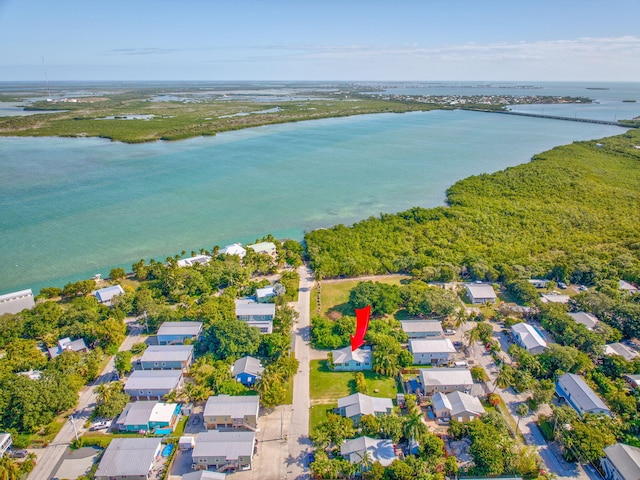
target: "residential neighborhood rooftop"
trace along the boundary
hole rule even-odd
[[[148,390],[168,388],[175,388],[182,377],[182,371],[178,370],[137,370],[132,372],[125,385],[125,389],[130,390]]]
[[[360,363],[371,363],[372,357],[372,353],[370,349],[359,348],[355,350],[351,351],[351,346],[348,346],[341,349],[335,350],[332,351],[333,355],[333,362],[338,364],[342,364],[347,363],[353,361]]]
[[[396,458],[396,456],[393,444],[390,439],[376,439],[365,436],[346,441],[341,445],[340,452],[343,457],[348,458],[351,463],[360,463],[366,451],[372,462],[379,462],[384,466],[390,465]]]
[[[240,396],[218,395],[216,396],[210,396],[207,401],[204,408],[204,416],[228,416],[232,418],[242,418],[248,415],[258,415],[260,396]]]
[[[607,406],[602,400],[586,383],[580,376],[571,373],[567,373],[558,378],[557,385],[561,388],[564,398],[581,414],[588,412],[598,413],[599,411],[610,412]]]
[[[411,352],[417,353],[421,352],[438,353],[455,353],[456,349],[450,339],[446,338],[446,339],[435,338],[433,339],[409,339],[409,348]]]
[[[98,468],[95,474],[96,478],[122,477],[121,478],[138,476],[141,478],[147,478],[153,464],[155,458],[158,454],[161,447],[161,442],[159,438],[113,438],[103,455]]]
[[[625,360],[630,361],[634,359],[639,356],[638,352],[622,343],[612,343],[604,346],[604,355],[617,355],[622,356]]]
[[[227,431],[211,430],[199,434],[196,440],[195,446],[192,453],[192,457],[203,457],[215,455],[217,457],[223,457],[229,459],[236,459],[241,456],[252,456],[254,447],[255,433],[251,431]]]
[[[438,320],[410,320],[406,321],[401,321],[401,328],[405,333],[418,332],[432,333],[436,333],[443,334],[442,323]]]
[[[598,321],[597,317],[589,313],[580,311],[581,312],[570,312],[569,314],[576,322],[581,324],[585,326],[591,331],[597,325]]]
[[[389,398],[373,397],[359,393],[356,393],[345,397],[338,399],[338,408],[340,409],[345,408],[345,417],[352,417],[356,415],[364,415],[380,413],[386,413],[393,408],[393,404],[392,399]]]
[[[622,480],[636,480],[640,479],[640,448],[620,443],[617,443],[604,448],[604,452],[607,458],[611,462],[622,477]]]
[[[473,385],[473,379],[470,370],[463,368],[431,368],[429,369],[420,369],[420,375],[423,385]]]
[[[524,322],[523,322],[512,325],[512,330],[519,340],[523,347],[529,350],[534,350],[538,348],[547,348],[547,343],[537,330],[532,326]]]
[[[242,373],[246,373],[258,376],[263,373],[264,369],[261,364],[259,359],[250,356],[246,356],[239,359],[235,361],[232,370],[232,376],[235,377]]]
[[[172,321],[170,322],[164,322],[158,330],[157,335],[167,335],[165,336],[174,335],[189,335],[196,336],[201,332],[203,324],[202,322],[192,321]]]
[[[188,360],[193,354],[194,346],[192,345],[151,345],[145,350],[140,359],[141,362],[180,362]]]

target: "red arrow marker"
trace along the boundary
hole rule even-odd
[[[369,325],[371,307],[368,306],[361,309],[357,309],[355,310],[357,322],[355,335],[350,335],[351,343],[351,348],[353,352],[355,350],[364,344],[364,338]]]

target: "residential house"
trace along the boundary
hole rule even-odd
[[[473,379],[470,370],[466,368],[432,368],[428,369],[420,369],[419,376],[424,395],[432,395],[438,392],[445,393],[449,393],[455,391],[460,391],[466,393],[470,393],[473,385]]]
[[[186,373],[189,369],[193,362],[194,349],[193,345],[150,345],[144,352],[141,358],[135,362],[141,370],[164,370],[179,369]]]
[[[558,378],[556,385],[556,394],[563,399],[580,415],[587,413],[602,414],[611,416],[611,411],[591,388],[586,383],[580,376],[573,374],[567,373]]]
[[[180,321],[178,322],[173,321],[169,322],[164,322],[160,327],[157,333],[157,340],[159,345],[184,344],[185,340],[197,341],[202,333],[203,323],[194,321]]]
[[[184,382],[182,370],[137,370],[131,373],[124,386],[124,391],[133,398],[139,400],[160,400],[164,396],[182,387]]]
[[[570,300],[570,296],[561,294],[554,292],[546,294],[541,294],[541,301],[544,303],[558,303],[567,304]]]
[[[407,333],[409,339],[428,338],[444,338],[444,332],[440,321],[436,320],[411,320],[409,321],[401,321],[401,327],[404,332]]]
[[[244,385],[249,387],[254,385],[256,381],[260,379],[264,370],[258,359],[250,356],[246,356],[237,360],[232,367],[232,377]]]
[[[259,396],[240,396],[218,395],[209,397],[204,408],[204,422],[207,429],[232,428],[246,429],[256,431],[259,409]]]
[[[623,377],[632,390],[637,390],[640,385],[640,375],[634,374],[625,374],[624,377]]]
[[[618,355],[623,357],[627,361],[632,361],[639,356],[638,352],[631,348],[621,343],[615,343],[611,344],[604,345],[604,354],[608,356],[613,355]]]
[[[177,260],[178,267],[190,267],[194,265],[201,264],[205,264],[210,263],[211,257],[207,255],[198,255],[196,256]]]
[[[605,457],[601,461],[601,465],[605,475],[605,480],[636,480],[640,479],[640,448],[620,443],[617,443],[604,448]]]
[[[573,312],[569,314],[576,322],[585,326],[589,330],[593,330],[599,321],[597,317],[589,313],[580,311],[582,312]]]
[[[341,445],[340,452],[341,456],[349,460],[353,464],[360,464],[367,455],[372,463],[379,462],[382,466],[388,466],[397,458],[392,440],[386,439],[375,439],[364,436],[351,440],[347,440]]]
[[[546,288],[549,281],[548,280],[540,279],[530,279],[527,281],[531,284],[536,288],[543,289],[541,288]]]
[[[634,294],[638,292],[638,288],[636,287],[632,284],[623,280],[619,280],[619,289],[625,293],[630,294]]]
[[[127,404],[115,423],[115,428],[121,431],[132,432],[144,431],[147,432],[152,431],[157,428],[162,429],[174,429],[176,425],[178,416],[180,409],[178,404],[174,403],[165,403],[153,401],[140,401]]]
[[[214,430],[198,434],[192,454],[192,470],[217,470],[221,473],[232,473],[239,470],[246,470],[251,469],[255,446],[255,433],[251,431],[221,431]]]
[[[219,254],[236,255],[242,259],[246,256],[246,251],[241,244],[238,243],[234,244],[228,245],[218,251]]]
[[[107,287],[95,291],[94,294],[98,301],[103,304],[107,306],[112,306],[114,297],[125,294],[123,288],[119,285],[115,285]]]
[[[11,447],[12,443],[12,437],[10,433],[0,433],[0,457],[2,457],[7,450]]]
[[[438,418],[448,419],[453,418],[461,422],[465,422],[470,421],[485,413],[485,409],[478,398],[459,391],[456,391],[446,394],[438,392],[432,396],[432,406],[434,414]]]
[[[6,294],[0,295],[0,315],[7,314],[15,314],[27,309],[32,309],[35,305],[34,297],[31,289],[27,289]]]
[[[198,470],[198,471],[186,473],[187,474],[182,475],[182,480],[225,480],[227,476],[225,473],[208,471],[209,470]]]
[[[359,348],[352,351],[351,346],[348,346],[341,349],[333,350],[332,352],[332,357],[331,368],[336,371],[353,371],[372,370],[372,351],[368,348]]]
[[[547,343],[536,328],[526,323],[522,322],[512,325],[511,330],[512,334],[517,344],[521,347],[526,349],[530,354],[538,354],[543,352],[548,347]]]
[[[357,393],[338,399],[338,405],[336,412],[340,415],[344,416],[353,420],[355,425],[359,425],[361,417],[365,415],[380,415],[391,414],[393,409],[392,399],[388,398],[373,397],[359,393]]]
[[[456,351],[450,339],[426,339],[409,339],[409,350],[413,355],[415,364],[424,365],[445,365],[454,360],[454,356]]]
[[[235,301],[236,307],[236,317],[251,326],[258,328],[262,334],[268,334],[273,332],[273,319],[275,316],[276,306],[272,303],[259,303],[246,299],[238,299]]]
[[[48,348],[48,352],[51,359],[53,359],[62,354],[63,351],[67,351],[84,352],[89,351],[83,338],[80,338],[72,341],[70,338],[63,338],[58,341],[58,345],[54,347]]]
[[[103,454],[96,472],[94,476],[95,480],[145,480],[150,478],[155,461],[159,458],[162,446],[161,442],[159,438],[113,438]]]
[[[269,287],[259,288],[256,291],[256,301],[259,303],[268,303],[277,296],[275,290],[274,286],[267,286]]]
[[[497,296],[492,285],[488,284],[478,283],[474,283],[470,284],[465,284],[466,292],[472,304],[484,304],[490,302],[496,302]]]
[[[265,254],[274,257],[276,256],[276,245],[272,242],[262,242],[251,245],[249,245],[246,247],[259,254]]]

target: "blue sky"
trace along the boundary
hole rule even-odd
[[[0,0],[0,81],[43,80],[46,74],[50,81],[79,80],[379,80],[383,81],[460,80],[640,81],[640,0],[543,0],[533,1],[451,0],[339,0],[308,1],[264,0],[82,0]]]

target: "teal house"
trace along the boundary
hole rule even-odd
[[[141,431],[150,432],[156,429],[172,429],[175,427],[180,409],[180,405],[173,403],[167,403],[152,401],[137,401],[139,402],[128,403],[117,420],[115,426],[118,430],[128,432],[137,432]]]

